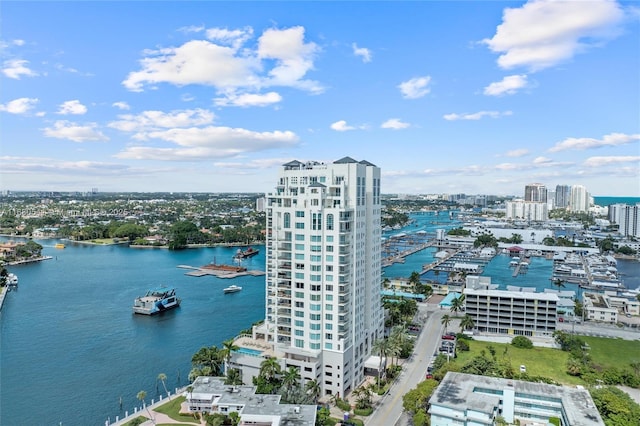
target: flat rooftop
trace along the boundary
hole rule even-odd
[[[513,389],[517,398],[529,398],[529,396],[540,396],[546,398],[556,399],[561,403],[570,425],[575,426],[603,426],[604,423],[587,390],[569,387],[522,381],[510,379],[489,377],[455,372],[448,372],[430,399],[429,403],[452,408],[457,411],[474,410],[491,414],[493,408],[498,406],[501,394],[486,394],[487,389],[501,393],[505,389]]]

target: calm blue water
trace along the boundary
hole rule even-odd
[[[19,276],[19,290],[8,294],[0,316],[1,347],[0,360],[0,425],[103,425],[109,416],[112,422],[120,412],[118,399],[122,397],[124,410],[139,405],[135,394],[144,389],[149,399],[158,396],[156,379],[159,373],[167,374],[167,388],[187,385],[191,356],[203,346],[217,345],[264,317],[265,278],[249,276],[228,280],[211,277],[190,277],[176,265],[202,266],[216,258],[217,263],[231,263],[235,248],[207,248],[174,252],[160,249],[134,249],[118,246],[84,246],[67,244],[66,250],[52,248],[55,241],[37,241],[46,246],[42,254],[54,256],[52,260],[8,268]],[[133,315],[131,309],[134,298],[159,285],[174,286],[183,302],[180,308],[152,317]],[[264,270],[264,249],[260,254],[244,262],[248,268]],[[224,295],[222,289],[232,283],[242,285],[243,292]]]
[[[607,206],[613,204],[617,204],[619,203],[633,205],[640,202],[640,197],[594,197],[594,204],[601,206]]]

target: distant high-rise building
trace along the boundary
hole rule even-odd
[[[555,208],[565,208],[569,206],[571,187],[568,185],[557,185],[555,192]]]
[[[365,362],[371,354],[373,342],[384,337],[384,320],[380,297],[381,279],[381,231],[380,168],[368,162],[345,157],[330,164],[293,161],[282,165],[275,192],[267,194],[266,216],[267,220],[266,253],[267,261],[265,328],[268,340],[274,344],[274,352],[283,356],[286,364],[300,366],[301,374],[317,380],[322,387],[322,394],[343,395],[356,388],[364,379]]]
[[[545,185],[538,183],[532,183],[525,186],[525,196],[524,201],[533,202],[540,202],[547,203],[547,190]]]
[[[505,202],[506,208],[506,218],[514,220],[540,221],[544,221],[548,219],[548,205],[544,202],[529,202],[521,200],[514,200]]]
[[[572,185],[570,191],[569,210],[575,212],[587,212],[589,208],[589,201],[590,197],[586,189],[583,185]]]
[[[618,231],[621,235],[626,236],[640,237],[640,204],[632,205],[620,204],[609,205],[609,219],[613,222],[619,225]]]

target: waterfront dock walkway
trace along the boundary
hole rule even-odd
[[[186,265],[179,265],[176,267],[183,269],[187,269],[191,271],[185,273],[185,275],[196,277],[208,276],[214,276],[220,278],[225,278],[227,279],[250,275],[253,276],[260,276],[265,275],[265,271],[255,270],[249,270],[240,272],[202,268]]]

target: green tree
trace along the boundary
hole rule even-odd
[[[226,372],[224,383],[224,384],[229,385],[243,385],[241,370],[236,368],[228,368]]]
[[[450,310],[455,314],[460,311],[464,309],[464,304],[465,296],[466,295],[462,294],[461,295],[453,299],[451,303],[451,307]]]
[[[317,380],[313,379],[314,380],[308,380],[305,384],[305,391],[307,395],[311,398],[314,404],[316,404],[321,392],[321,387]]]
[[[146,227],[132,223],[127,223],[121,225],[117,228],[111,233],[111,237],[122,238],[127,238],[131,242],[135,240],[136,238],[141,237],[148,235],[148,231]]]
[[[282,387],[285,396],[290,395],[298,386],[299,388],[301,376],[298,368],[294,366],[290,366],[284,373],[282,377]]]
[[[166,374],[162,373],[161,373],[157,376],[157,380],[158,380],[161,382],[165,392],[170,400],[171,400],[171,396],[169,391],[167,390],[166,383],[167,378]]]
[[[429,399],[438,385],[437,381],[432,379],[428,379],[419,383],[416,388],[412,389],[403,396],[403,407],[413,418],[413,425],[425,425],[426,423],[428,404]]]
[[[378,381],[378,386],[380,386],[383,369],[383,358],[386,365],[386,357],[388,353],[390,345],[389,340],[385,338],[375,340],[372,346],[372,352],[378,356],[379,356]]]
[[[623,391],[613,386],[595,388],[590,390],[591,396],[606,425],[617,426],[636,426],[640,415],[640,405],[632,400],[630,396]]]
[[[192,365],[197,368],[204,370],[204,367],[208,367],[210,375],[217,376],[221,376],[221,368],[223,360],[223,355],[219,349],[215,346],[203,347],[196,353],[192,357]]]
[[[154,425],[156,424],[154,419],[149,409],[146,405],[145,399],[147,395],[146,391],[142,390],[137,393],[137,399],[141,401],[148,414],[150,419]]]
[[[475,322],[473,318],[468,314],[467,314],[461,319],[460,326],[463,331],[473,329],[475,325]]]
[[[441,324],[444,325],[444,331],[446,332],[447,329],[452,320],[452,318],[447,314],[446,314],[442,316],[441,320]]]
[[[229,339],[223,342],[222,355],[226,366],[228,367],[231,357],[234,351],[236,351],[240,348],[238,346],[234,344],[234,339]]]
[[[5,266],[4,265],[0,265],[0,287],[3,287],[7,285],[8,276],[9,274]]]
[[[511,344],[515,347],[525,349],[529,349],[533,348],[533,344],[532,341],[525,336],[517,336],[512,339]]]

